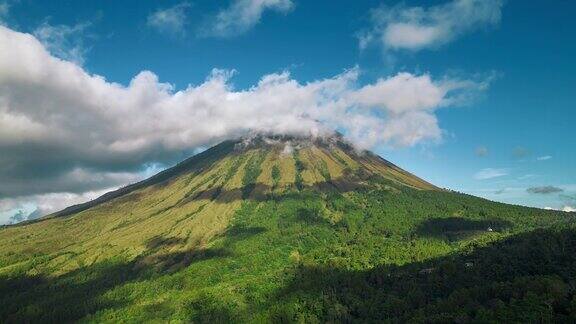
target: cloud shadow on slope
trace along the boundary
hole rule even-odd
[[[417,235],[426,237],[445,238],[449,240],[456,240],[465,239],[486,232],[499,232],[511,228],[513,224],[508,221],[497,219],[478,220],[461,217],[445,217],[441,218],[430,218],[419,224],[415,231]]]
[[[23,273],[7,276],[0,276],[0,314],[0,323],[50,322],[70,322],[75,321],[105,309],[117,309],[131,303],[132,297],[127,295],[107,297],[106,293],[118,287],[131,283],[137,284],[164,275],[171,274],[182,270],[194,263],[233,256],[232,247],[238,241],[263,233],[266,229],[259,227],[233,226],[219,236],[223,241],[220,247],[204,247],[188,249],[178,249],[186,244],[187,240],[181,238],[156,236],[146,243],[146,251],[132,261],[106,261],[82,267],[67,273],[53,277],[45,275],[31,275]],[[38,266],[47,258],[39,257]]]
[[[377,322],[388,321],[397,322],[470,322],[475,320],[486,321],[529,322],[533,321],[554,322],[576,320],[576,309],[570,305],[576,298],[576,289],[573,284],[576,279],[576,229],[553,230],[539,229],[534,231],[519,234],[483,247],[478,247],[469,253],[462,253],[399,266],[393,265],[383,265],[371,270],[357,271],[325,266],[314,267],[302,265],[296,267],[293,281],[277,292],[273,299],[288,306],[277,309],[272,315],[273,321],[294,321],[299,315],[294,309],[313,311],[320,315],[319,322],[352,322],[356,321]],[[298,307],[287,305],[295,300],[300,302]]]

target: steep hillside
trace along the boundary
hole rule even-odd
[[[87,204],[74,206],[36,222],[0,229],[0,317],[0,322],[57,321],[180,321],[185,322],[270,321],[402,321],[468,321],[474,319],[569,320],[576,309],[572,282],[576,277],[576,237],[570,214],[495,203],[470,196],[441,190],[371,153],[357,153],[338,138],[323,139],[267,138],[259,137],[249,140],[224,142],[147,180],[115,191]],[[533,297],[544,294],[544,299]]]

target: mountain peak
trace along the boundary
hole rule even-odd
[[[260,188],[266,187],[270,190],[286,190],[294,187],[298,189],[315,186],[335,186],[354,183],[359,184],[367,177],[379,177],[397,184],[421,190],[436,190],[436,187],[376,155],[368,151],[358,151],[350,144],[346,142],[341,134],[335,133],[329,136],[299,136],[255,134],[234,140],[227,140],[147,179],[105,194],[97,199],[81,204],[69,207],[47,217],[68,216],[114,200],[134,192],[161,186],[168,186],[184,178],[202,178],[209,174],[215,179],[210,185],[217,188],[231,187],[231,178],[238,177],[242,182],[234,186],[243,187],[240,191],[247,192],[251,186]]]
[[[319,135],[282,135],[257,133],[248,135],[240,138],[238,145],[239,148],[252,148],[259,147],[288,145],[298,149],[315,145],[319,146],[330,147],[338,146],[352,148],[353,146],[345,140],[343,135],[337,131],[332,133]]]

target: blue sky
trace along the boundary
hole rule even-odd
[[[432,117],[435,123],[414,122],[414,128],[388,137],[379,134],[392,128],[389,123],[398,109],[389,99],[376,103],[387,107],[383,110],[370,106],[370,115],[386,114],[370,142],[361,134],[355,137],[385,158],[439,186],[509,203],[569,210],[576,207],[576,157],[573,126],[576,121],[576,44],[574,40],[576,3],[572,1],[487,1],[465,0],[441,1],[302,1],[298,0],[170,1],[55,1],[11,0],[0,2],[0,21],[8,33],[31,34],[54,57],[70,61],[88,75],[100,75],[109,83],[128,88],[141,71],[150,71],[159,79],[153,84],[171,84],[170,94],[205,84],[217,68],[223,73],[231,92],[253,91],[265,76],[289,73],[289,78],[301,85],[333,79],[353,79],[353,98],[359,98],[352,110],[373,99],[364,87],[374,86],[383,91],[375,96],[389,96],[388,86],[376,87],[383,81],[407,72],[408,83],[427,75],[438,90],[456,85],[436,103],[416,107],[426,118]],[[0,223],[21,210],[27,214],[39,209],[47,211],[90,198],[112,187],[140,178],[222,138],[245,130],[227,126],[226,121],[215,120],[231,132],[176,143],[156,138],[150,147],[119,156],[117,162],[85,161],[77,149],[62,148],[62,152],[79,159],[57,175],[50,173],[44,186],[29,184],[15,176],[5,181],[20,189],[0,190]],[[18,141],[0,132],[11,151],[23,151],[26,144],[36,153],[59,144],[57,140],[46,142],[16,136]],[[7,91],[17,90],[15,83],[0,86],[0,95],[20,104],[5,108],[6,116],[25,116],[34,122],[38,112],[19,114],[31,108]],[[5,161],[40,170],[37,163],[14,152],[14,157]],[[64,183],[72,175],[86,183]],[[41,86],[37,80],[30,80],[29,91]],[[13,38],[6,37],[4,46],[14,48]],[[276,97],[283,96],[287,85],[274,92]],[[406,131],[425,134],[416,140]],[[76,108],[73,113],[80,116],[84,108]],[[99,178],[85,176],[97,170]],[[50,117],[67,114],[54,110]],[[347,134],[346,125],[334,124]],[[332,97],[349,97],[339,92]],[[57,124],[41,124],[49,129]],[[423,95],[419,103],[429,99]]]

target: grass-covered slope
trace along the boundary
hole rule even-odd
[[[0,228],[0,322],[75,321],[111,322],[134,321],[227,322],[231,321],[264,322],[389,321],[393,322],[542,321],[575,321],[576,233],[570,214],[500,204],[465,195],[441,190],[371,154],[358,154],[340,142],[258,140],[248,145],[226,142],[156,177],[115,193],[72,212],[57,214],[35,223]]]

